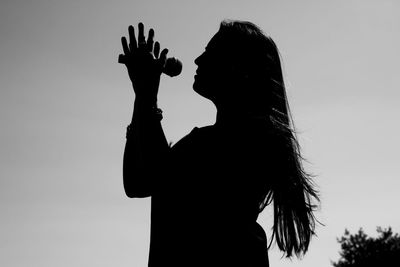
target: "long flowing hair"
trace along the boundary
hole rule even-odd
[[[288,103],[278,48],[272,39],[264,34],[257,26],[250,22],[225,20],[221,23],[219,31],[228,42],[232,44],[231,50],[235,52],[234,71],[239,74],[235,77],[243,77],[243,82],[248,90],[242,100],[247,103],[247,108],[258,115],[263,114],[269,127],[269,137],[272,145],[273,161],[270,165],[277,167],[272,172],[268,188],[264,193],[259,205],[259,211],[262,212],[267,205],[273,203],[274,221],[271,242],[275,239],[278,246],[289,258],[294,254],[299,257],[307,251],[311,238],[315,233],[316,218],[314,212],[319,201],[318,193],[312,181],[312,176],[303,169],[303,159],[300,152],[300,148]]]

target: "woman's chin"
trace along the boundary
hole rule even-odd
[[[196,79],[196,76],[193,83],[193,86],[192,86],[195,92],[196,90],[196,93],[199,87],[199,83]]]
[[[197,76],[197,74],[194,78],[194,81],[193,86],[192,86],[194,91],[201,95],[201,86],[202,88],[201,84],[196,76]]]

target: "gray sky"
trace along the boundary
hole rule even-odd
[[[211,103],[195,94],[191,89],[195,70],[194,60],[203,50],[211,36],[218,30],[219,22],[226,18],[248,20],[257,24],[275,40],[281,51],[289,99],[305,157],[309,160],[305,168],[317,175],[316,182],[321,190],[322,206],[317,216],[326,226],[317,228],[317,235],[303,260],[285,261],[275,247],[270,250],[270,266],[330,266],[330,261],[338,258],[339,246],[336,241],[347,226],[352,232],[362,227],[370,234],[374,234],[376,226],[392,226],[395,232],[400,232],[399,195],[400,127],[398,123],[399,108],[400,16],[400,2],[394,0],[280,1],[153,1],[58,1],[54,0],[18,1],[5,0],[0,2],[0,212],[0,266],[146,266],[149,238],[150,199],[128,199],[124,194],[122,184],[122,161],[126,126],[130,121],[134,97],[126,70],[116,62],[121,50],[120,37],[127,34],[128,25],[140,22],[155,29],[156,39],[184,64],[183,74],[173,79],[163,76],[158,105],[164,110],[163,125],[168,139],[175,142],[195,127],[214,123],[215,110]],[[270,236],[271,212],[267,210],[259,220]]]

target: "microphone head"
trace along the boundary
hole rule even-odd
[[[176,76],[180,74],[182,70],[182,62],[177,59],[173,57],[171,58],[167,58],[164,66],[163,73],[167,74],[168,76],[172,77]]]

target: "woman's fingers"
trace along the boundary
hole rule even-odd
[[[138,48],[142,48],[141,49],[145,47],[146,43],[144,33],[144,27],[143,23],[139,23],[138,26],[139,33],[138,34]]]
[[[129,55],[130,51],[128,47],[127,41],[125,37],[122,37],[121,39],[123,50],[125,54],[125,55]]]
[[[150,29],[148,34],[147,43],[144,33],[144,25],[140,22],[138,25],[138,38],[136,39],[134,26],[130,25],[128,28],[129,36],[129,46],[126,37],[122,37],[121,39],[124,55],[119,55],[119,62],[124,64],[128,61],[126,57],[135,54],[135,50],[136,50],[140,47],[140,51],[145,51],[153,54],[155,59],[157,59],[161,66],[164,66],[167,58],[168,49],[163,49],[160,54],[160,45],[158,41],[154,42],[154,30]],[[136,53],[143,53],[138,51]]]
[[[133,52],[137,47],[137,43],[135,35],[134,27],[131,24],[128,29],[129,33],[129,41],[130,39],[129,47],[131,52]]]
[[[154,55],[156,59],[158,59],[160,50],[160,46],[159,42],[156,41],[154,45]]]
[[[169,49],[164,48],[166,49],[163,49],[160,55],[159,61],[162,67],[163,66],[164,66],[166,61],[168,50]]]
[[[147,45],[147,49],[150,53],[151,52],[153,51],[154,35],[154,30],[152,29],[150,29],[148,34]]]

